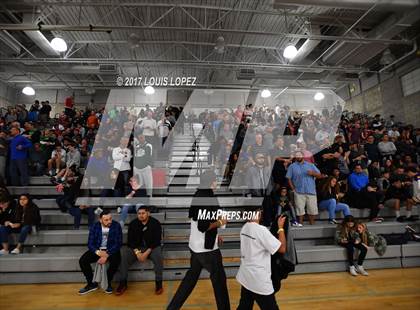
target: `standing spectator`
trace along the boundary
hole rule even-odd
[[[44,102],[43,101],[42,106],[39,112],[39,118],[40,122],[44,124],[48,122],[50,118],[50,113],[52,109],[48,100]]]
[[[237,310],[243,310],[252,309],[255,301],[262,310],[272,310],[279,309],[275,298],[273,285],[271,277],[271,256],[277,252],[284,254],[286,251],[286,239],[284,229],[284,225],[286,217],[279,217],[278,220],[278,239],[275,238],[266,227],[259,225],[259,218],[249,221],[242,228],[240,233],[241,263],[236,278],[241,285],[241,294],[239,304]]]
[[[83,288],[79,290],[79,295],[83,295],[95,290],[98,288],[98,283],[93,282],[93,274],[91,264],[95,262],[104,265],[109,261],[109,266],[107,271],[108,287],[104,292],[111,294],[112,290],[111,282],[120,264],[121,258],[120,249],[122,245],[122,230],[118,222],[112,220],[112,215],[106,210],[100,214],[100,220],[92,226],[89,232],[88,245],[88,250],[80,257],[79,262],[80,267],[87,281],[87,285]]]
[[[133,162],[134,167],[133,174],[138,177],[139,182],[146,188],[147,194],[150,198],[152,196],[153,186],[152,161],[152,150],[153,148],[151,144],[147,142],[145,134],[138,134],[137,140],[134,144],[134,154],[135,156]]]
[[[32,232],[32,228],[39,226],[41,219],[39,209],[32,201],[28,194],[22,194],[19,198],[17,205],[14,210],[13,208],[0,227],[0,237],[3,248],[4,249],[0,251],[0,255],[8,254],[9,248],[8,240],[9,234],[14,233],[19,234],[18,243],[15,248],[15,249],[10,252],[12,254],[20,254],[22,250],[23,245],[29,233]]]
[[[296,161],[288,167],[288,170],[286,176],[289,182],[289,186],[294,193],[294,201],[297,215],[299,219],[299,223],[303,225],[303,219],[305,212],[305,206],[307,209],[307,213],[309,216],[309,222],[312,226],[315,222],[315,217],[318,213],[315,180],[315,178],[322,178],[322,175],[316,166],[313,164],[308,163],[304,161],[302,152],[298,151],[294,153]]]
[[[7,136],[6,132],[2,131],[0,131],[0,177],[5,183],[6,179],[6,166],[8,150],[8,143],[6,138]]]
[[[124,175],[123,176],[124,186],[127,187],[128,185],[128,181],[131,169],[131,167],[130,162],[132,157],[131,152],[131,150],[127,147],[129,140],[127,137],[122,137],[120,140],[120,146],[113,149],[112,152],[112,158],[114,162],[114,164],[113,168],[118,170],[120,174]]]
[[[155,145],[155,136],[157,128],[157,124],[155,119],[152,118],[153,114],[152,110],[147,112],[147,117],[141,122],[139,128],[143,129],[143,134],[145,137],[148,143],[152,144],[150,145]]]
[[[137,210],[137,218],[130,222],[128,229],[128,236],[127,247],[122,252],[122,257],[120,269],[121,274],[120,279],[120,284],[116,291],[116,295],[122,295],[127,288],[128,269],[134,262],[138,261],[142,263],[149,259],[153,262],[155,275],[155,294],[159,295],[163,293],[162,281],[163,277],[163,259],[161,245],[162,228],[160,222],[150,215],[150,211],[148,207],[144,205]]]
[[[163,115],[157,124],[158,133],[161,140],[161,146],[163,147],[168,136],[171,128],[171,124],[164,115]]]
[[[28,165],[28,151],[32,146],[31,141],[21,135],[19,129],[15,127],[11,127],[10,133],[12,138],[10,144],[10,167],[11,185],[17,185],[26,186],[29,184]]]
[[[350,209],[348,205],[343,203],[339,202],[339,199],[343,198],[340,194],[337,182],[337,178],[331,176],[325,179],[320,187],[319,191],[317,196],[319,200],[319,209],[327,209],[329,214],[329,224],[337,224],[335,217],[336,212],[342,211],[344,216],[350,215]]]
[[[264,211],[263,218],[263,224],[266,226],[270,226],[272,221],[275,216],[270,199],[270,194],[272,189],[271,174],[271,169],[266,164],[266,160],[264,154],[260,153],[257,153],[254,158],[255,164],[248,169],[246,177],[247,182],[247,186],[250,191],[252,197],[263,197],[263,207]]]
[[[70,96],[65,99],[64,106],[64,112],[67,117],[71,119],[73,118],[75,114],[74,107],[74,96]]]

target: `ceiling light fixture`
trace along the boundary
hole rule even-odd
[[[66,42],[62,38],[58,36],[51,40],[50,44],[53,49],[59,52],[65,52],[67,50],[67,46]]]
[[[314,100],[319,101],[323,100],[325,97],[325,95],[321,92],[317,92],[314,96]]]
[[[28,96],[32,96],[35,95],[35,91],[32,87],[28,85],[29,86],[27,86],[22,89],[22,93]]]
[[[216,45],[214,46],[215,52],[219,54],[223,54],[225,51],[225,40],[223,36],[219,36],[216,41]]]
[[[261,97],[264,98],[269,98],[271,95],[271,91],[267,89],[263,89],[261,93]]]
[[[293,44],[289,44],[284,50],[283,52],[283,56],[288,59],[292,59],[296,56],[298,52],[296,48]]]
[[[145,94],[150,95],[154,94],[155,92],[155,91],[154,87],[149,85],[150,86],[146,86],[144,89]]]

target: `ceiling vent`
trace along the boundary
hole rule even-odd
[[[117,65],[115,64],[99,64],[99,71],[102,73],[112,73],[117,72]]]
[[[237,80],[251,80],[255,78],[255,70],[253,69],[242,69],[237,72]]]

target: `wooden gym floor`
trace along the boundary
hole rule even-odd
[[[420,268],[404,269],[371,270],[368,277],[353,277],[344,272],[315,274],[294,275],[285,280],[277,299],[281,309],[324,309],[365,309],[405,309],[420,309]],[[177,288],[179,281],[168,281],[164,283],[165,292],[160,296],[155,296],[153,291],[154,287],[154,282],[139,282],[130,284],[129,288],[123,296],[107,295],[99,290],[84,296],[78,296],[77,291],[82,284],[6,285],[0,285],[0,309],[23,310],[27,309],[36,310],[70,310],[93,309],[105,310],[136,309],[164,309]],[[187,301],[183,308],[188,309],[216,309],[210,280],[201,280]],[[228,285],[232,309],[236,309],[238,303],[240,287],[235,279],[228,279]]]

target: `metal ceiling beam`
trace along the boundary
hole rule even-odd
[[[15,31],[32,31],[36,30],[43,31],[73,31],[96,32],[111,32],[114,30],[121,30],[134,31],[138,30],[157,31],[197,32],[206,32],[220,34],[227,33],[229,34],[244,35],[242,34],[251,35],[277,37],[282,37],[292,39],[307,39],[331,41],[363,43],[369,44],[370,43],[392,44],[399,45],[412,45],[412,40],[395,40],[375,38],[359,38],[351,36],[341,35],[342,36],[307,34],[300,34],[284,32],[270,32],[258,30],[224,29],[184,27],[156,26],[152,27],[139,25],[130,26],[126,25],[89,25],[85,26],[75,25],[49,25],[41,24],[37,25],[27,24],[0,24],[0,30]]]
[[[120,59],[104,58],[100,59],[96,58],[69,58],[65,59],[59,58],[0,58],[0,63],[14,63],[37,64],[49,64],[72,63],[87,64],[114,63],[112,62],[135,64],[140,63],[144,63],[148,65],[158,64],[203,67],[230,68],[258,68],[280,70],[290,71],[311,72],[332,71],[347,72],[352,73],[371,72],[366,68],[360,67],[328,66],[315,66],[312,64],[311,66],[287,64],[269,63],[236,62],[210,61],[177,60],[155,59]]]

